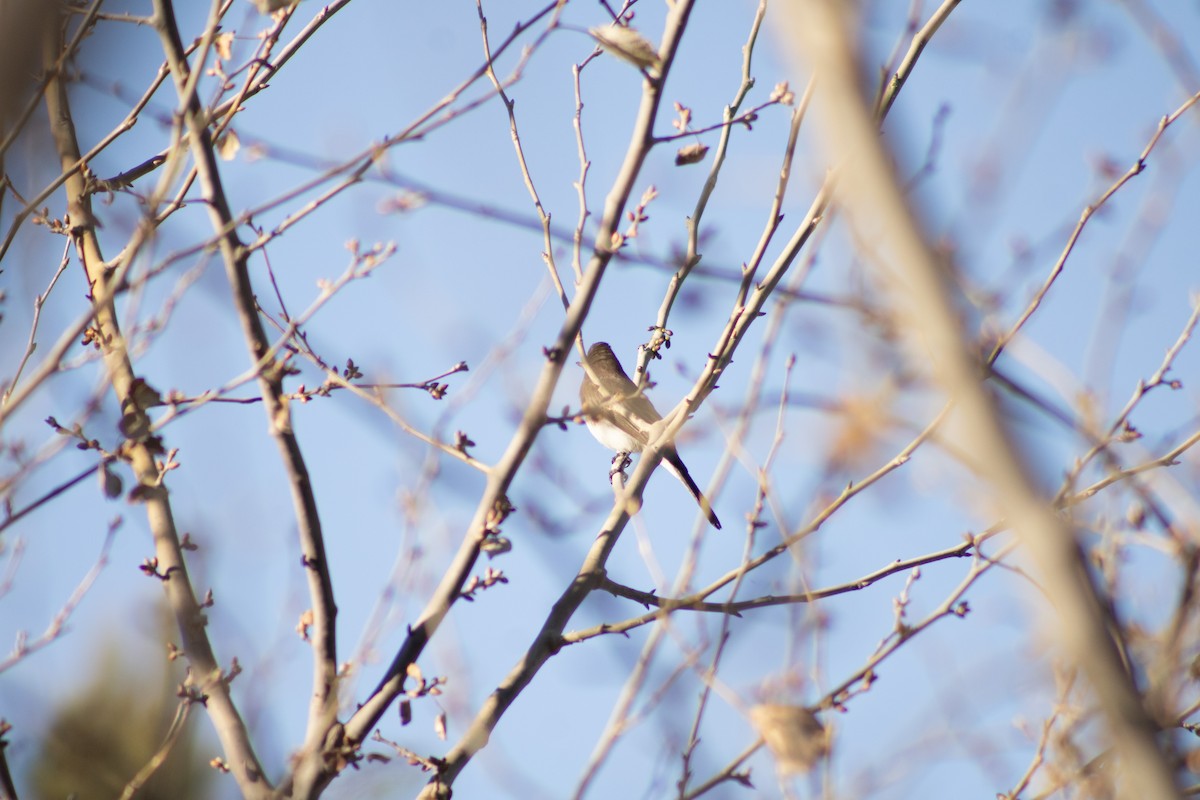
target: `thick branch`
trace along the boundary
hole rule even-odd
[[[1094,584],[1073,531],[1037,491],[1004,426],[998,409],[981,381],[982,365],[970,353],[941,264],[927,245],[899,187],[872,118],[860,97],[858,72],[845,23],[836,4],[825,0],[792,0],[788,31],[803,47],[824,80],[822,118],[826,143],[841,166],[840,186],[845,207],[853,220],[871,220],[871,230],[880,232],[874,252],[891,254],[891,272],[880,270],[895,295],[894,307],[905,323],[898,327],[912,338],[915,351],[932,353],[937,377],[954,400],[965,451],[977,455],[972,466],[991,483],[996,496],[1045,577],[1043,582],[1060,616],[1060,638],[1067,652],[1086,672],[1108,718],[1110,729],[1142,797],[1169,798],[1178,796],[1171,771],[1155,739],[1159,728],[1147,713],[1108,630],[1113,621],[1108,603]]]
[[[234,295],[234,302],[252,358],[258,370],[259,384],[269,424],[288,474],[313,614],[313,687],[304,751],[297,764],[296,773],[311,780],[325,767],[321,757],[328,731],[335,724],[337,665],[335,620],[336,614],[330,571],[315,497],[308,471],[293,429],[283,386],[283,372],[269,355],[270,345],[259,317],[247,264],[248,254],[239,239],[220,176],[205,113],[196,94],[196,85],[215,30],[217,4],[202,41],[194,71],[189,67],[170,0],[154,0],[154,20],[180,99],[179,114],[183,117],[192,154],[213,226],[219,233],[219,249]]]
[[[508,448],[492,472],[473,519],[455,557],[425,609],[412,627],[379,686],[346,725],[347,738],[361,742],[403,687],[407,666],[415,662],[459,595],[477,559],[488,529],[489,516],[503,499],[508,488],[543,426],[556,384],[611,259],[611,243],[641,167],[653,144],[653,127],[662,95],[662,87],[693,6],[689,0],[680,0],[669,15],[660,48],[661,76],[644,80],[642,98],[626,156],[605,203],[589,265],[548,356],[521,423]],[[589,559],[566,594],[555,607],[538,642],[547,645],[554,627],[560,631],[591,587],[593,567],[600,567],[628,517],[628,506],[620,505],[612,514],[593,550],[596,560]],[[476,722],[480,735],[468,735],[440,774],[427,788],[427,793],[448,794],[450,783],[474,753],[484,745],[495,721],[544,660],[531,655],[527,672],[518,668],[511,676],[511,694],[493,695],[496,711],[489,722]],[[662,455],[646,452],[634,474],[643,486]]]
[[[226,761],[245,798],[269,797],[270,788],[250,741],[247,730],[230,697],[229,688],[207,638],[205,615],[193,592],[179,540],[169,496],[156,462],[151,438],[130,433],[127,450],[129,462],[138,484],[134,495],[145,505],[148,521],[154,540],[157,569],[178,627],[190,668],[189,683],[204,700],[226,754]],[[63,77],[55,62],[63,46],[60,28],[47,37],[45,63],[50,75],[45,94],[50,125],[62,169],[70,173],[65,182],[72,237],[89,285],[95,321],[110,382],[119,401],[127,431],[149,431],[149,421],[133,395],[136,376],[119,327],[113,303],[114,288],[109,281],[96,233],[89,192],[81,172],[70,170],[81,158]]]

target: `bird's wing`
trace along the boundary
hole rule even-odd
[[[627,379],[622,384],[622,394],[615,396],[605,396],[593,381],[586,379],[581,386],[581,399],[585,413],[590,418],[603,420],[615,426],[623,432],[644,444],[649,440],[649,430],[652,424],[661,418],[650,402],[643,394],[637,393],[636,385]]]

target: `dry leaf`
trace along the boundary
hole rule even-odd
[[[759,704],[749,710],[750,721],[762,737],[775,759],[779,773],[784,776],[799,774],[809,771],[829,750],[829,732],[806,707],[778,704]]]
[[[642,69],[658,69],[660,62],[658,54],[653,45],[633,28],[616,26],[590,28],[589,32],[599,43],[604,50]]]
[[[688,165],[700,162],[704,159],[709,149],[708,147],[700,143],[695,143],[686,146],[677,151],[675,159],[675,165],[678,166]]]
[[[311,609],[307,609],[301,614],[297,625],[295,629],[298,635],[305,641],[309,641],[309,631],[314,622],[314,613]]]
[[[481,550],[491,558],[504,554],[511,551],[513,546],[511,541],[505,537],[501,536],[488,536],[481,544]]]
[[[108,465],[106,464],[101,467],[100,474],[100,481],[102,490],[106,498],[110,499],[114,499],[120,496],[123,490],[123,486],[121,478],[110,470]]]
[[[234,40],[234,34],[231,32],[224,32],[215,37],[214,43],[214,47],[217,52],[220,59],[227,61],[232,58],[232,44]]]
[[[215,143],[218,155],[223,161],[230,161],[235,158],[240,148],[240,141],[237,135],[233,129],[229,128],[219,137]]]
[[[832,469],[852,469],[873,459],[879,444],[891,426],[889,407],[892,397],[892,388],[886,385],[874,393],[867,395],[847,395],[841,399],[841,413],[837,419],[836,426],[830,434],[827,456]]]
[[[437,715],[434,722],[434,728],[437,735],[440,740],[445,741],[447,737],[446,716],[445,711]]]
[[[143,379],[139,377],[134,379],[130,386],[129,393],[136,405],[143,410],[153,407],[160,406],[164,404],[161,394]]]
[[[145,414],[140,412],[134,413],[130,412],[123,415],[121,420],[118,424],[118,429],[129,439],[139,441],[150,434],[150,424],[149,420]]]
[[[682,105],[678,102],[674,102],[674,108],[678,113],[678,117],[672,121],[672,126],[681,132],[685,132],[690,125],[691,115],[691,109]]]

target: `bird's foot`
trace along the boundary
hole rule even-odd
[[[610,483],[617,474],[623,474],[626,468],[628,468],[632,463],[629,453],[623,451],[616,454],[612,461],[612,467],[609,474],[610,479]]]

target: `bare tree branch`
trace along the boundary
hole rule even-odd
[[[64,173],[73,243],[88,278],[95,323],[99,330],[108,375],[123,412],[129,462],[138,484],[131,495],[145,505],[155,544],[154,574],[159,575],[182,637],[197,697],[203,697],[227,754],[234,776],[246,797],[266,797],[270,788],[244,725],[230,697],[228,684],[208,642],[203,611],[193,594],[168,494],[155,456],[160,443],[148,435],[149,422],[136,394],[137,380],[114,309],[113,276],[107,271],[95,231],[95,220],[85,179],[71,167],[81,161],[63,77],[55,62],[63,46],[55,30],[45,41],[46,67],[50,75],[45,96],[52,132]]]
[[[196,87],[219,17],[219,4],[215,2],[194,69],[189,67],[170,0],[155,0],[154,18],[180,99],[180,108],[189,136],[188,142],[197,167],[214,229],[220,231],[220,251],[234,294],[234,303],[252,359],[256,365],[267,418],[289,478],[313,614],[313,687],[303,754],[294,773],[304,795],[327,767],[324,754],[336,725],[338,668],[335,624],[337,609],[333,594],[330,567],[312,483],[293,428],[283,386],[283,373],[270,354],[270,347],[259,316],[247,266],[248,253],[236,233],[234,220],[223,188],[207,120],[196,94]],[[334,732],[333,743],[340,736]]]
[[[988,479],[1024,543],[1044,573],[1045,583],[1061,617],[1059,629],[1067,652],[1086,670],[1105,710],[1113,734],[1134,778],[1146,797],[1163,798],[1178,796],[1174,780],[1156,740],[1158,725],[1150,718],[1111,638],[1112,614],[1109,602],[1094,585],[1073,532],[1038,493],[1009,438],[995,404],[979,380],[980,366],[967,352],[961,326],[938,261],[923,240],[918,226],[899,189],[871,118],[857,94],[858,74],[842,13],[824,0],[802,0],[789,5],[790,30],[827,82],[821,114],[827,144],[842,163],[840,193],[855,220],[873,219],[881,225],[879,251],[893,254],[897,266],[880,269],[890,283],[914,346],[925,346],[937,355],[935,368],[961,419],[961,433],[975,455],[973,467]]]

